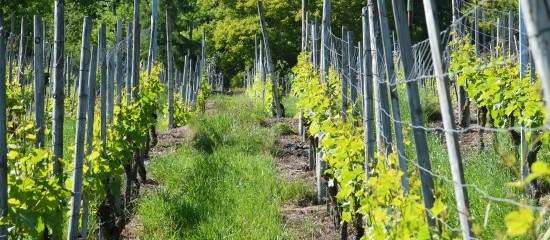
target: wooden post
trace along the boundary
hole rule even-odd
[[[133,75],[132,71],[133,59],[133,49],[132,42],[133,44],[132,35],[132,29],[133,25],[130,21],[127,25],[127,44],[126,73],[126,105],[130,105],[131,99],[131,79]]]
[[[74,76],[73,85],[73,96],[72,101],[71,114],[74,114],[75,104],[77,96],[77,90],[78,84],[79,78],[78,80],[78,75],[76,75]]]
[[[384,0],[378,0],[379,19],[381,28],[383,51],[384,51],[386,75],[390,89],[391,105],[394,129],[398,154],[399,165],[400,169],[403,173],[401,177],[401,184],[405,192],[408,193],[409,189],[408,175],[407,164],[405,156],[405,150],[401,119],[397,86],[393,61],[393,55],[392,51],[390,33],[387,15],[386,5]],[[386,95],[387,91],[381,91],[381,95]],[[384,135],[388,137],[392,135]]]
[[[320,48],[321,50],[320,57],[321,79],[323,83],[326,83],[326,79],[328,75],[329,67],[329,47],[328,45],[330,28],[331,16],[331,0],[323,0],[323,7],[321,31],[321,44]]]
[[[348,92],[349,72],[350,58],[348,54],[348,48],[347,50],[348,44],[347,33],[348,31],[346,26],[342,26],[342,40],[341,47],[342,61],[341,80],[342,78],[341,85],[341,91],[342,96],[341,109],[341,113],[343,121],[346,122],[347,120]]]
[[[479,55],[480,53],[480,49],[481,45],[479,35],[479,25],[478,10],[479,12],[478,0],[475,0],[475,4],[474,6],[475,10],[474,15],[474,37],[476,49],[476,55]],[[485,38],[485,33],[484,36]]]
[[[78,229],[79,225],[79,221],[81,201],[83,177],[82,178],[83,170],[84,150],[85,136],[86,118],[88,103],[87,83],[89,70],[90,56],[90,44],[92,21],[90,17],[85,17],[84,20],[80,63],[80,73],[79,78],[81,82],[79,89],[79,98],[77,115],[76,144],[74,163],[73,181],[72,190],[73,195],[71,199],[71,210],[68,227],[68,239],[72,240],[77,238],[79,233]]]
[[[44,107],[45,89],[45,84],[43,60],[44,55],[43,42],[46,39],[43,39],[43,26],[41,17],[38,15],[34,15],[34,92],[35,114],[35,128],[37,131],[35,145],[36,148],[40,148],[44,147],[45,131],[44,113],[45,113]]]
[[[374,104],[375,108],[376,127],[376,134],[378,150],[378,155],[385,156],[392,152],[392,139],[389,115],[389,105],[387,97],[387,84],[383,81],[384,77],[384,73],[380,71],[379,67],[382,63],[382,59],[380,55],[377,51],[382,48],[383,50],[380,30],[380,26],[378,18],[378,8],[376,0],[371,0],[368,6],[369,14],[369,21],[372,53],[373,89]]]
[[[357,47],[358,49],[356,59],[357,57],[357,81],[356,79],[357,85],[356,90],[361,97],[363,94],[363,77],[362,77],[364,73],[363,58],[363,51],[364,53],[363,44],[361,40],[357,42]],[[362,101],[362,99],[358,99],[360,100],[355,100],[358,101]]]
[[[315,16],[314,24],[312,26],[312,47],[313,61],[314,69],[319,69],[320,67],[319,58],[320,52],[319,46],[319,39],[318,41],[319,35],[318,31],[319,25],[319,17],[317,16]]]
[[[258,61],[258,39],[257,35],[254,35],[255,42],[254,49],[254,58],[253,71],[253,75],[255,76],[257,75]]]
[[[307,33],[306,35],[307,29],[307,23],[306,19],[307,19],[308,0],[302,0],[302,12],[301,10],[302,18],[302,32],[301,30],[302,36],[302,46],[301,50],[303,51],[306,49],[307,41]]]
[[[519,5],[519,51],[518,53],[520,65],[519,75],[520,73],[520,80],[525,76],[527,68],[528,55],[527,36],[525,20],[525,12],[524,5]],[[527,159],[529,148],[525,138],[524,123],[520,121],[520,127],[523,127],[520,131],[520,156],[521,176],[521,180],[522,180],[528,177],[530,171],[529,166]],[[524,187],[525,192],[527,195],[531,191],[530,184],[525,184]]]
[[[154,28],[156,25],[155,18],[152,14],[151,16],[151,24],[150,29],[151,27],[150,34],[150,42],[148,56],[148,63],[147,68],[148,78],[149,76],[150,78],[152,65],[154,65],[153,55],[154,45],[155,44],[154,41],[156,41],[154,34],[155,34],[155,30]]]
[[[511,9],[508,12],[508,49],[507,53],[511,55],[513,54],[512,47],[512,39],[514,36],[514,16]]]
[[[63,134],[64,112],[64,80],[63,76],[64,64],[64,40],[65,36],[64,15],[64,0],[55,0],[54,32],[53,73],[53,87],[54,91],[53,96],[53,110],[52,133],[52,141],[54,160],[53,158],[54,164],[53,173],[58,175],[60,178],[61,172],[61,166],[59,159],[63,157]]]
[[[321,50],[320,57],[321,79],[322,83],[326,83],[329,69],[329,50],[328,46],[329,34],[331,18],[331,0],[323,0],[322,26],[321,27]],[[316,170],[317,192],[318,204],[326,204],[326,199],[327,184],[324,178],[324,172],[327,167],[327,163],[323,159],[322,152],[318,152],[315,157],[316,161]],[[314,146],[315,148],[322,139],[316,139]]]
[[[311,33],[311,27],[309,26],[310,20],[310,12],[308,11],[306,12],[305,27],[306,27],[305,31],[305,35],[304,48],[303,52],[311,51],[309,43],[309,41]]]
[[[107,124],[112,124],[114,120],[114,105],[115,101],[114,97],[115,91],[115,84],[114,80],[115,74],[115,63],[114,58],[117,50],[115,44],[115,47],[111,47],[109,51],[107,61],[108,72],[107,91]]]
[[[373,61],[373,52],[371,46],[371,39],[369,21],[370,18],[368,8],[364,7],[362,10],[362,27],[363,37],[362,41],[363,47],[361,54],[363,66],[363,87],[363,119],[365,151],[365,162],[364,166],[365,172],[365,181],[368,181],[370,170],[369,164],[374,160],[375,144],[375,126],[373,88],[373,77],[372,73]]]
[[[357,45],[358,50],[357,55],[357,74],[358,80],[356,80],[356,92],[359,91],[362,95],[363,83],[363,59],[362,57],[364,52],[362,43],[360,40]],[[354,226],[356,230],[356,239],[359,238],[359,239],[363,237],[365,232],[363,224],[363,214],[356,214]],[[359,127],[358,121],[362,121],[358,114],[354,122],[354,127],[357,128]],[[359,112],[358,106],[358,102],[364,99],[357,100],[354,104],[354,110],[357,111],[357,115]],[[367,149],[365,145],[365,159],[366,157]],[[368,168],[364,168],[365,172],[366,172]],[[364,140],[367,134],[364,134]],[[366,125],[365,123],[364,129],[366,129]],[[360,203],[356,203],[356,205],[360,205]],[[364,141],[366,146],[367,141]],[[366,119],[365,117],[361,119]]]
[[[181,92],[180,101],[184,102],[186,99],[185,95],[187,94],[186,87],[186,86],[188,83],[188,76],[189,60],[189,56],[185,54],[184,63],[183,80],[181,88]]]
[[[263,83],[265,83],[266,74],[265,71],[265,64],[264,50],[264,46],[263,42],[260,42],[259,60],[260,78]]]
[[[276,80],[274,65],[273,66],[272,57],[270,51],[268,32],[266,26],[265,18],[263,8],[262,1],[258,1],[258,9],[260,17],[260,21],[262,29],[264,45],[265,45],[265,55],[266,53],[268,71],[270,75],[271,79],[273,95],[275,108],[276,108],[277,118],[284,117],[281,109],[279,96],[278,89],[278,84]]]
[[[168,93],[168,128],[171,129],[174,127],[173,116],[173,81],[173,66],[172,59],[173,61],[172,50],[171,27],[171,23],[170,14],[167,8],[165,12],[166,18],[166,27],[167,49],[167,56],[168,66],[167,71]]]
[[[180,82],[180,78],[181,72],[176,68],[175,67],[174,83],[174,92],[178,92],[176,90],[179,86]],[[175,93],[174,94],[175,96]]]
[[[198,75],[198,92],[201,91],[203,82],[203,76],[205,75],[206,57],[206,38],[205,29],[203,26],[202,30],[201,45],[201,59],[200,63],[201,63],[199,67],[200,67]],[[206,110],[203,107],[202,111]]]
[[[439,24],[436,19],[437,11],[433,0],[423,0],[426,19],[434,67],[434,72],[437,81],[440,104],[443,121],[446,140],[454,187],[463,239],[470,239],[474,237],[471,227],[471,223],[469,219],[470,215],[467,190],[464,185],[465,183],[461,157],[457,133],[453,131],[457,128],[455,128],[453,113],[450,96],[448,89],[448,80],[445,76],[442,59],[443,50],[441,47]]]
[[[7,154],[8,156],[7,147],[6,106],[6,101],[7,97],[6,92],[6,70],[5,55],[6,53],[4,48],[0,47],[0,216],[5,219],[8,215],[8,184],[7,177],[8,173]],[[5,46],[5,41],[4,15],[2,7],[0,8],[0,46]],[[4,240],[8,240],[8,232],[7,225],[0,225],[0,239]]]
[[[14,53],[13,53],[15,50],[13,44],[14,46],[15,36],[15,29],[14,31],[15,25],[15,15],[13,14],[11,14],[10,21],[10,26],[11,28],[10,35],[8,43],[9,44],[11,49],[12,49],[11,52],[8,57],[9,61],[9,73],[8,71],[9,79],[9,83],[12,83],[13,79],[13,73],[12,75],[13,65],[13,61]],[[57,2],[59,1],[56,1],[56,11],[57,9]]]
[[[42,37],[41,35],[42,42],[42,46],[43,52],[42,50],[43,56],[43,67],[45,67],[41,70],[44,71],[44,68],[47,67],[46,58],[47,60],[47,46],[46,29],[46,25],[44,22],[42,25]]]
[[[123,67],[122,54],[122,50],[123,49],[119,48],[122,44],[122,20],[118,19],[120,20],[117,20],[116,29],[116,51],[115,55],[116,57],[115,62],[116,60],[116,74],[115,72],[116,78],[116,104],[120,106],[121,104],[123,75],[123,70],[122,65]]]
[[[464,87],[456,84],[458,95],[458,101],[460,112],[459,110],[460,123],[461,128],[468,128],[470,125],[471,115],[470,117],[469,99],[466,91]],[[458,7],[461,0],[452,0],[453,25],[453,30],[455,33],[452,38],[461,37],[463,37],[462,29],[460,28],[461,22],[458,22],[461,17],[461,14]],[[482,43],[476,42],[476,47]],[[477,16],[477,9],[475,15]],[[476,41],[480,41],[477,38]],[[478,34],[476,30],[476,34]]]
[[[413,126],[417,126],[412,128],[418,164],[424,169],[419,169],[424,205],[425,209],[432,209],[434,201],[434,183],[429,171],[431,171],[431,165],[429,157],[428,147],[426,135],[424,128],[423,116],[417,82],[412,80],[414,58],[413,55],[410,36],[405,24],[405,11],[402,1],[396,0],[392,0],[393,10],[397,35],[400,47],[401,59],[405,76],[407,93],[410,113]],[[435,220],[426,212],[427,221],[430,226],[435,226]]]
[[[87,147],[86,154],[89,155],[93,152],[94,116],[95,109],[96,91],[96,81],[97,59],[97,53],[98,49],[97,46],[93,46],[91,51],[91,59],[89,75],[88,82],[88,103],[87,122],[86,145]],[[83,195],[83,206],[81,234],[83,240],[87,240],[87,233],[89,209],[89,192]],[[86,178],[90,177],[90,168],[86,173]],[[89,165],[92,163],[88,163]]]
[[[198,76],[198,70],[200,63],[199,64],[200,59],[197,59],[194,65],[194,70],[192,70],[191,75],[193,80],[193,84],[192,93],[193,93],[192,98],[192,109],[193,111],[196,110],[196,103],[198,92],[198,79],[197,74]]]
[[[27,40],[26,37],[26,18],[23,16],[21,20],[21,31],[19,49],[19,57],[18,64],[17,79],[20,84],[22,89],[24,88],[24,65],[25,67],[26,45]]]
[[[489,24],[489,26],[491,29],[491,34],[489,36],[491,40],[490,42],[491,42],[489,49],[490,52],[493,53],[493,51],[495,48],[495,29],[492,24]]]
[[[348,45],[347,47],[348,53],[347,55],[349,60],[348,62],[349,68],[348,73],[349,71],[349,79],[350,93],[352,112],[352,116],[355,118],[359,116],[359,112],[357,108],[357,80],[356,76],[357,74],[357,70],[355,66],[357,61],[355,54],[354,35],[352,31],[347,31],[347,37]],[[357,123],[354,119],[353,125],[357,128]]]
[[[107,105],[106,97],[107,97],[106,91],[107,85],[106,72],[107,68],[106,63],[107,58],[106,57],[106,33],[105,24],[101,24],[100,27],[98,36],[99,50],[99,57],[100,79],[100,116],[101,120],[100,129],[100,140],[101,138],[103,148],[107,147],[106,146],[106,135]]]
[[[549,7],[547,2],[541,1],[526,0],[520,2],[527,32],[529,36],[529,43],[531,46],[533,58],[537,67],[537,71],[540,77],[544,91],[544,96],[547,102],[550,97],[550,53],[549,55],[550,47],[549,45],[550,41],[550,32],[544,30],[550,28],[550,15],[548,12]],[[550,110],[550,105],[546,104],[546,108]]]
[[[140,66],[139,68],[140,60],[140,33],[139,12],[139,8],[140,0],[134,0],[134,10],[133,41],[132,46],[133,44],[133,54],[132,71],[133,75],[132,76],[132,83],[131,81],[133,91],[132,92],[132,99],[136,99],[138,97],[139,89],[139,80]]]
[[[186,106],[191,106],[192,97],[193,93],[193,83],[194,81],[192,75],[192,68],[193,62],[192,64],[192,59],[191,55],[188,54],[189,58],[189,62],[187,71],[188,85],[187,87]]]
[[[66,89],[67,95],[67,99],[71,100],[70,99],[71,93],[70,88],[71,85],[70,82],[71,73],[70,75],[71,59],[71,55],[68,55],[66,59],[65,70],[65,82],[64,82],[67,87]]]
[[[503,46],[501,45],[503,42],[503,35],[502,19],[503,18],[499,17],[497,19],[497,27],[496,25],[497,37],[496,46]],[[500,52],[498,51],[496,51],[495,54],[497,58],[500,56]],[[499,49],[502,50],[502,49],[503,48]]]
[[[152,49],[152,55],[150,60],[148,61],[152,64],[154,64],[156,59],[157,47],[157,27],[158,7],[158,0],[152,0],[152,15],[153,19],[152,24],[153,22],[152,29],[153,30],[152,37],[152,44],[153,42]]]

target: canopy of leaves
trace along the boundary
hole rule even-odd
[[[219,71],[223,73],[225,79],[232,79],[234,83],[240,83],[246,67],[252,67],[254,56],[254,37],[262,38],[256,0],[200,0],[178,1],[159,0],[157,24],[158,60],[166,63],[166,44],[165,12],[171,13],[172,25],[172,42],[176,69],[183,69],[184,56],[189,53],[194,62],[200,54],[201,30],[206,29],[207,49],[208,57],[214,61]],[[133,18],[133,0],[65,0],[66,53],[78,56],[83,20],[84,16],[90,16],[94,21],[93,44],[97,43],[97,30],[102,22],[106,24],[108,45],[113,45],[115,37],[115,24],[118,19],[123,20],[123,35],[126,36],[126,26]],[[288,73],[290,68],[296,64],[296,57],[300,51],[301,37],[301,1],[273,0],[264,0],[263,4],[266,18],[273,61],[279,76]],[[14,24],[14,34],[18,35],[20,31],[20,17],[27,16],[27,35],[31,35],[32,25],[32,15],[37,14],[42,16],[46,25],[47,37],[51,45],[53,33],[53,21],[54,1],[36,0],[4,1],[1,6],[7,14],[6,24],[8,29]],[[355,33],[356,42],[361,39],[361,8],[367,5],[368,0],[332,0],[332,32],[339,37],[343,24]],[[419,41],[427,38],[423,9],[421,0],[411,0],[413,4],[413,41]],[[441,27],[447,27],[451,20],[451,2],[447,0],[437,0]],[[141,29],[149,28],[152,0],[140,0],[140,21]],[[322,0],[308,0],[308,9],[311,14],[311,20],[322,15]],[[386,0],[391,31],[394,27],[391,0]],[[142,39],[142,48],[148,48],[148,41]],[[498,0],[504,5],[511,0]],[[13,24],[9,19],[11,15],[15,15]],[[28,49],[27,53],[32,55],[32,50]]]

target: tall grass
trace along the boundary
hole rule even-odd
[[[507,186],[506,183],[517,180],[517,175],[513,168],[507,167],[504,163],[504,159],[515,156],[514,148],[507,133],[493,134],[489,137],[495,140],[484,139],[487,145],[484,150],[478,150],[479,142],[460,142],[461,146],[465,144],[472,146],[461,152],[466,184],[474,185],[478,187],[467,187],[472,221],[480,227],[481,232],[476,237],[483,239],[495,239],[506,234],[506,226],[504,221],[506,214],[518,208],[509,204],[504,204],[490,200],[489,198],[478,190],[484,191],[487,195],[498,198],[509,199],[520,202],[529,200],[523,195],[519,189]],[[432,172],[439,176],[434,178],[437,196],[442,197],[446,208],[444,216],[446,223],[452,228],[460,229],[454,189],[450,167],[444,135],[435,131],[427,131],[427,136]],[[429,90],[420,88],[422,109],[426,127],[438,126],[441,116],[437,95]],[[413,143],[407,147],[407,157],[416,163],[414,141],[410,125],[405,125],[405,138]],[[400,106],[403,120],[410,123],[410,118],[405,91],[400,91]],[[413,164],[409,162],[409,173],[418,175],[419,169]]]
[[[284,195],[290,198],[291,192],[301,192],[300,187],[288,185],[280,180],[274,166],[274,160],[271,154],[273,150],[275,136],[271,129],[263,128],[258,124],[268,116],[244,96],[230,97],[220,96],[214,98],[217,112],[211,115],[207,115],[193,119],[190,124],[198,132],[195,140],[178,148],[172,153],[153,159],[149,169],[152,177],[158,181],[160,185],[157,189],[145,193],[140,201],[137,213],[139,221],[144,225],[142,239],[294,239],[291,230],[285,228],[278,209]]]
[[[298,112],[298,110],[296,106],[298,99],[295,97],[291,95],[287,96],[284,96],[281,101],[285,108],[285,117],[290,118],[296,117]]]

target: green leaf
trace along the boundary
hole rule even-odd
[[[441,198],[438,198],[434,203],[433,207],[429,210],[436,216],[437,216],[445,210],[445,206],[442,201]]]
[[[509,236],[520,236],[526,233],[532,226],[534,219],[534,215],[533,210],[526,208],[520,208],[518,211],[514,211],[509,213],[505,218],[505,223],[507,227]]]
[[[8,154],[8,160],[13,160],[17,159],[20,155],[17,151],[10,151]]]
[[[541,176],[548,175],[550,175],[550,167],[547,163],[540,161],[536,161],[531,167],[531,174],[524,180],[527,182],[529,182]]]

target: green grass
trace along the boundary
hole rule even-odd
[[[296,97],[292,96],[284,96],[281,101],[285,108],[285,117],[292,118],[298,115],[298,110],[296,106],[296,104],[298,100]]]
[[[280,122],[276,124],[273,127],[274,132],[278,135],[290,135],[292,132],[292,126],[288,123],[284,122]]]
[[[506,135],[500,135],[501,143],[498,147],[506,152],[497,153],[490,146],[481,152],[475,151],[464,152],[462,155],[465,178],[466,183],[475,185],[481,190],[493,197],[506,199],[512,196],[512,200],[521,202],[521,194],[518,189],[506,186],[506,183],[516,180],[516,176],[511,169],[503,165],[502,161],[503,157],[512,155],[511,151],[505,149],[512,149],[511,143],[505,139]],[[478,237],[482,239],[495,239],[499,233],[505,234],[506,230],[504,219],[507,213],[516,210],[514,206],[491,201],[473,187],[468,187],[470,209],[473,216],[473,221],[481,227],[482,231]],[[444,176],[448,179],[452,179],[446,148],[446,146],[439,138],[436,133],[429,133],[428,137],[430,152],[430,157],[432,164],[432,170],[438,174]],[[458,216],[456,209],[456,203],[453,184],[440,179],[435,179],[437,188],[441,190],[445,205],[448,206],[448,210],[449,214],[447,220],[452,226],[459,227]],[[487,214],[487,208],[490,203],[488,215]],[[487,219],[487,223],[485,226],[485,219]]]
[[[149,169],[152,177],[160,182],[159,188],[145,193],[139,203],[137,217],[144,227],[144,231],[139,235],[144,239],[287,239],[295,238],[291,230],[285,228],[278,209],[283,200],[293,200],[295,196],[311,194],[299,182],[288,184],[281,180],[275,169],[272,155],[275,136],[272,130],[260,126],[259,122],[268,116],[244,96],[231,97],[217,96],[215,102],[217,113],[193,119],[190,124],[198,132],[195,141],[177,148],[174,152],[153,159]]]
[[[506,186],[506,183],[517,180],[516,172],[503,164],[503,159],[514,155],[512,144],[508,133],[492,134],[493,141],[485,139],[486,146],[483,151],[475,150],[461,151],[466,184],[472,184],[493,197],[513,200],[518,202],[530,201],[516,188]],[[481,232],[477,237],[481,239],[494,239],[506,233],[506,226],[504,220],[508,213],[518,209],[514,206],[491,201],[473,187],[468,187],[469,203],[473,222],[480,226]],[[452,178],[444,136],[434,131],[428,131],[427,136],[432,170],[435,174],[440,175],[449,180]],[[437,191],[439,191],[447,208],[445,221],[451,226],[460,230],[453,183],[447,181],[442,178],[434,178]],[[439,120],[439,103],[436,95],[428,90],[421,89],[421,102],[423,109],[423,117],[427,126],[433,125],[433,121]],[[400,91],[400,107],[403,121],[411,121],[406,100],[406,91]],[[408,159],[416,160],[414,141],[410,127],[405,127],[405,138],[414,142],[406,150]],[[418,168],[409,162],[409,174],[418,174]],[[479,142],[464,142],[460,143],[477,147]],[[542,150],[539,156],[545,155]],[[519,161],[515,166],[520,166]]]
[[[76,119],[73,117],[67,116],[67,113],[64,120],[64,124],[63,137],[64,146],[75,146],[76,142],[75,135],[76,137]],[[74,151],[72,151],[67,148],[66,147],[63,151],[63,159],[68,160],[72,162],[74,154]],[[98,132],[100,131],[95,131]]]

